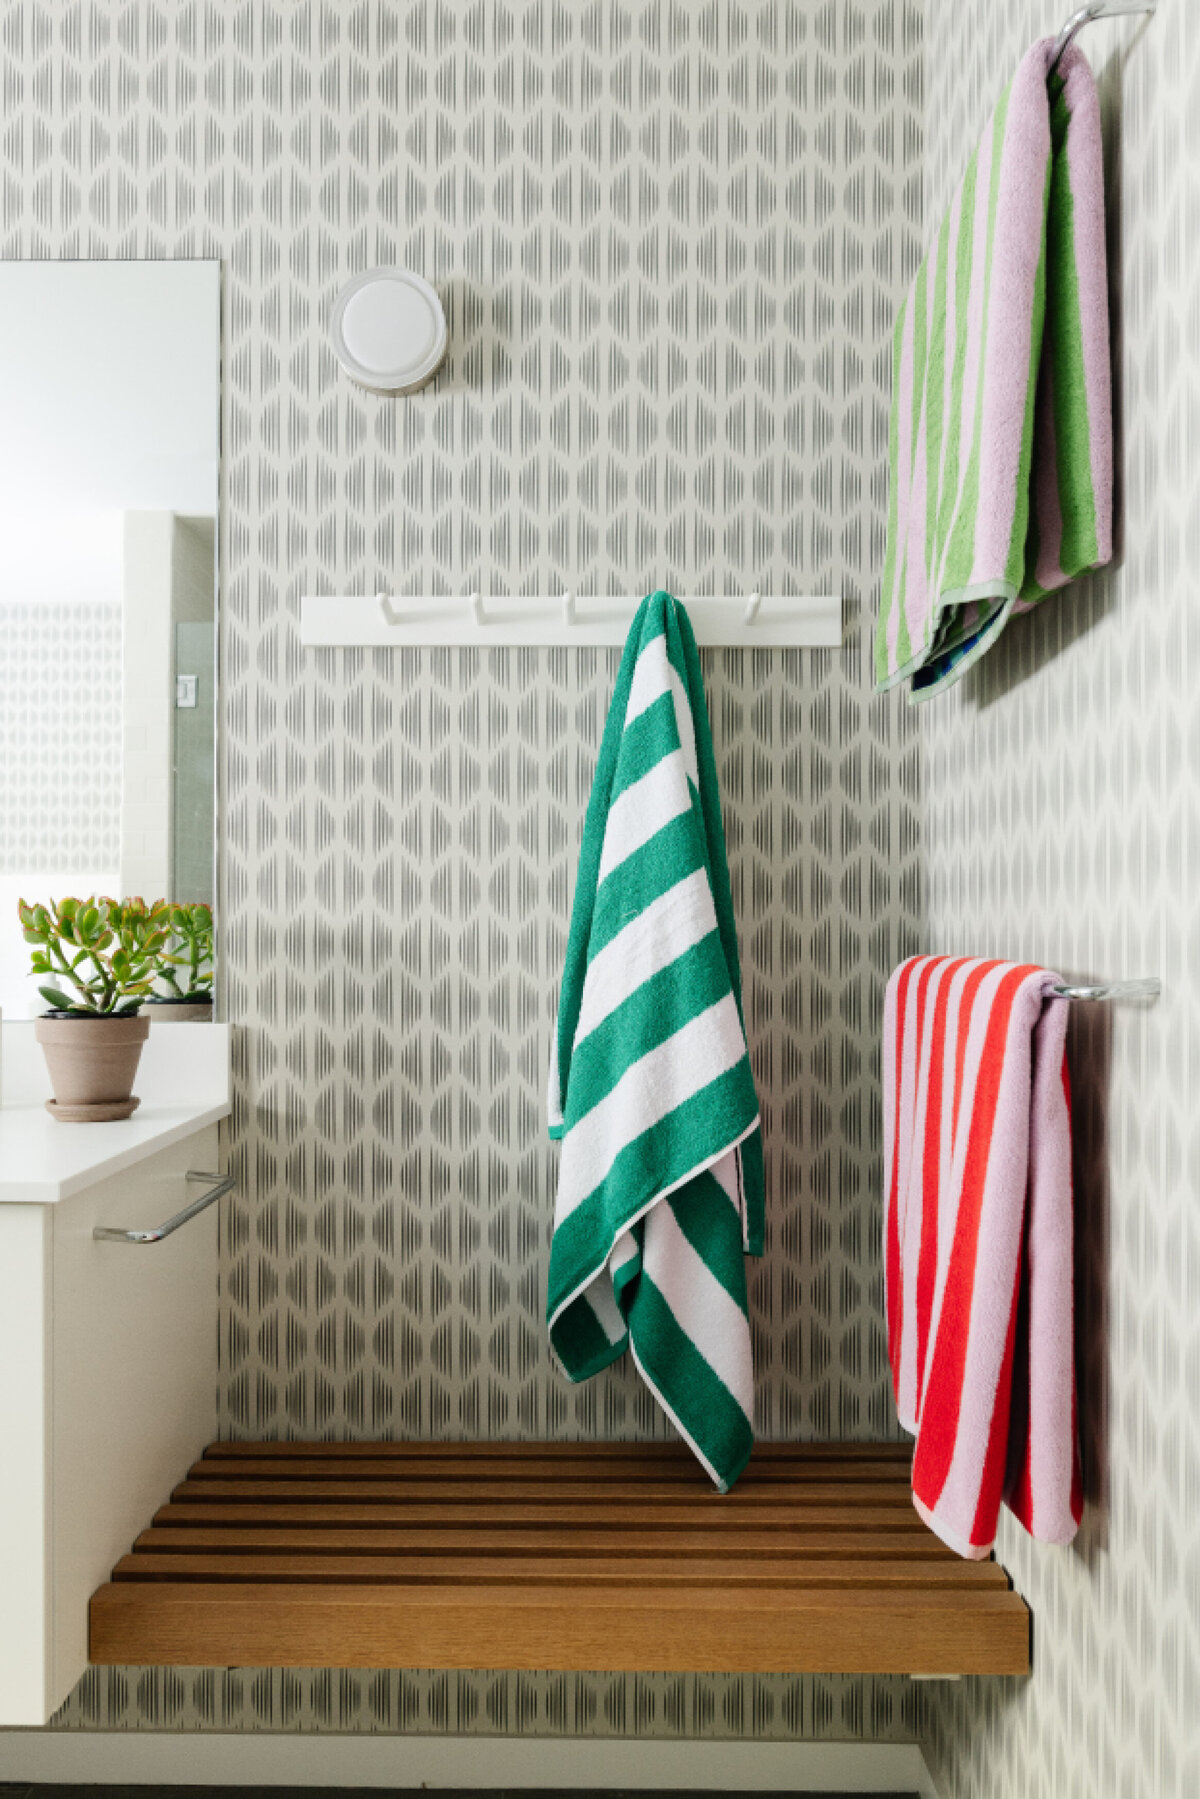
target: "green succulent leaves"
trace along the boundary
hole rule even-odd
[[[171,942],[159,958],[158,975],[174,998],[197,1001],[211,998],[213,983],[213,922],[211,908],[205,904],[171,904],[167,906]]]
[[[84,1016],[125,1015],[136,1011],[162,973],[176,930],[174,915],[200,910],[208,914],[210,977],[211,982],[211,913],[208,908],[178,907],[161,900],[148,904],[139,898],[119,900],[94,896],[31,904],[19,900],[19,915],[25,941],[33,946],[31,972],[50,977],[38,990],[54,1009]]]

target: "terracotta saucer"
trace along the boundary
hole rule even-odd
[[[60,1122],[104,1122],[121,1120],[129,1117],[140,1104],[140,1099],[135,1096],[123,1101],[100,1102],[91,1104],[62,1105],[52,1099],[44,1102],[46,1110]]]

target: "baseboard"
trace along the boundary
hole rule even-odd
[[[254,1785],[425,1788],[503,1788],[751,1791],[805,1793],[919,1793],[922,1799],[938,1799],[922,1754],[916,1745],[796,1742],[660,1741],[602,1738],[548,1738],[178,1732],[95,1732],[0,1730],[0,1781],[72,1784]]]

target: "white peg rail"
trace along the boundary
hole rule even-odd
[[[306,596],[301,599],[300,640],[305,647],[509,647],[621,647],[642,598],[577,596],[567,591],[554,597],[532,596]],[[682,596],[699,645],[713,647],[771,648],[782,647],[830,648],[841,645],[842,607],[839,595],[769,596],[755,593],[742,596]]]

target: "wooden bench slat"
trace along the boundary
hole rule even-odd
[[[233,1524],[211,1528],[177,1525],[170,1528],[155,1526],[140,1534],[133,1551],[172,1554],[215,1549],[225,1554],[271,1550],[326,1553],[340,1549],[356,1555],[410,1553],[498,1554],[513,1562],[543,1554],[562,1554],[581,1559],[618,1554],[623,1558],[680,1559],[713,1552],[712,1533],[696,1531],[598,1531],[585,1526],[504,1531],[482,1528],[405,1530],[283,1527],[242,1529]],[[847,1527],[796,1532],[731,1530],[720,1536],[720,1555],[793,1561],[845,1556],[862,1559],[902,1557],[959,1562],[959,1558],[929,1532],[915,1528],[906,1534],[863,1531]]]
[[[222,1483],[249,1481],[378,1481],[426,1486],[450,1482],[493,1487],[569,1481],[591,1492],[649,1484],[712,1494],[712,1485],[695,1462],[614,1460],[603,1462],[563,1459],[556,1463],[538,1464],[531,1459],[509,1460],[494,1458],[475,1464],[463,1456],[407,1463],[399,1458],[306,1457],[225,1459],[205,1457],[188,1470],[187,1482]],[[751,1490],[775,1490],[782,1486],[798,1488],[835,1482],[840,1485],[905,1485],[908,1479],[908,1467],[893,1460],[863,1461],[790,1466],[782,1461],[754,1471]]]
[[[807,1528],[811,1526],[836,1526],[845,1522],[848,1508],[843,1504],[763,1507],[752,1512],[727,1509],[717,1503],[701,1519],[692,1506],[614,1504],[588,1509],[573,1505],[463,1505],[414,1502],[404,1505],[315,1502],[256,1502],[230,1503],[174,1501],[155,1515],[155,1524],[225,1522],[237,1524],[362,1525],[429,1526],[435,1528],[451,1524],[505,1526],[518,1530],[582,1522],[593,1528],[694,1528],[702,1521],[705,1529],[718,1534],[753,1523],[756,1528]],[[863,1529],[918,1531],[926,1529],[909,1505],[898,1504],[888,1507],[854,1507],[855,1522]]]
[[[738,1592],[711,1592],[661,1587],[648,1577],[631,1584],[626,1591],[591,1593],[589,1589],[568,1582],[553,1592],[532,1588],[513,1590],[478,1582],[467,1589],[468,1597],[495,1611],[550,1616],[561,1605],[579,1601],[612,1615],[659,1605],[681,1616],[706,1610],[734,1620],[745,1606]],[[1006,1585],[1000,1590],[979,1592],[964,1600],[956,1593],[924,1588],[896,1600],[898,1611],[915,1610],[940,1614],[960,1606],[1003,1614],[1024,1610],[1024,1602]],[[878,1602],[872,1593],[811,1592],[799,1593],[786,1589],[763,1598],[756,1609],[765,1617],[799,1614],[843,1607],[872,1610]],[[185,1582],[163,1582],[158,1588],[165,1599],[179,1601],[193,1594],[198,1605],[273,1603],[280,1599],[267,1584],[253,1582],[239,1583],[231,1596]],[[382,1612],[407,1602],[418,1608],[452,1608],[462,1603],[463,1594],[415,1586],[410,1596],[376,1584],[365,1588],[359,1598],[365,1608]],[[283,1603],[320,1610],[338,1602],[337,1593],[303,1583]],[[138,1583],[107,1583],[116,1599],[136,1604]]]
[[[461,1503],[483,1506],[549,1503],[607,1509],[618,1504],[657,1505],[749,1512],[761,1508],[802,1508],[821,1504],[910,1506],[910,1487],[903,1481],[858,1484],[835,1481],[752,1487],[721,1497],[710,1483],[692,1485],[649,1481],[601,1485],[575,1480],[492,1483],[480,1481],[401,1482],[368,1478],[360,1480],[184,1480],[171,1497],[185,1503],[378,1503],[391,1505]]]
[[[634,1671],[940,1673],[1026,1672],[1028,1665],[1028,1612],[1011,1591],[778,1591],[749,1603],[745,1592],[652,1587],[620,1590],[580,1587],[526,1590],[509,1587],[342,1587],[110,1582],[95,1594],[91,1610],[92,1658],[104,1662],[200,1665],[608,1669]]]
[[[623,1586],[633,1585],[629,1563],[622,1557],[580,1559],[539,1556],[520,1561],[501,1555],[419,1555],[391,1556],[266,1554],[182,1554],[134,1552],[122,1558],[112,1573],[115,1580],[318,1583]],[[931,1568],[918,1560],[892,1560],[874,1563],[826,1558],[806,1563],[775,1559],[744,1563],[736,1558],[710,1559],[686,1558],[673,1565],[661,1562],[647,1568],[642,1578],[656,1586],[808,1588],[947,1587],[1008,1589],[1006,1576],[995,1563],[948,1561]]]
[[[672,1460],[694,1468],[696,1459],[686,1445],[678,1442],[461,1442],[407,1442],[309,1440],[301,1441],[227,1441],[211,1444],[204,1452],[204,1459],[345,1457],[384,1457],[417,1462],[466,1455],[475,1463],[494,1459],[539,1460],[581,1459],[604,1462],[613,1455],[621,1459]],[[826,1461],[893,1461],[907,1466],[911,1461],[911,1443],[820,1442],[816,1443],[756,1441],[751,1472],[756,1475],[764,1464],[780,1460],[807,1463]]]

